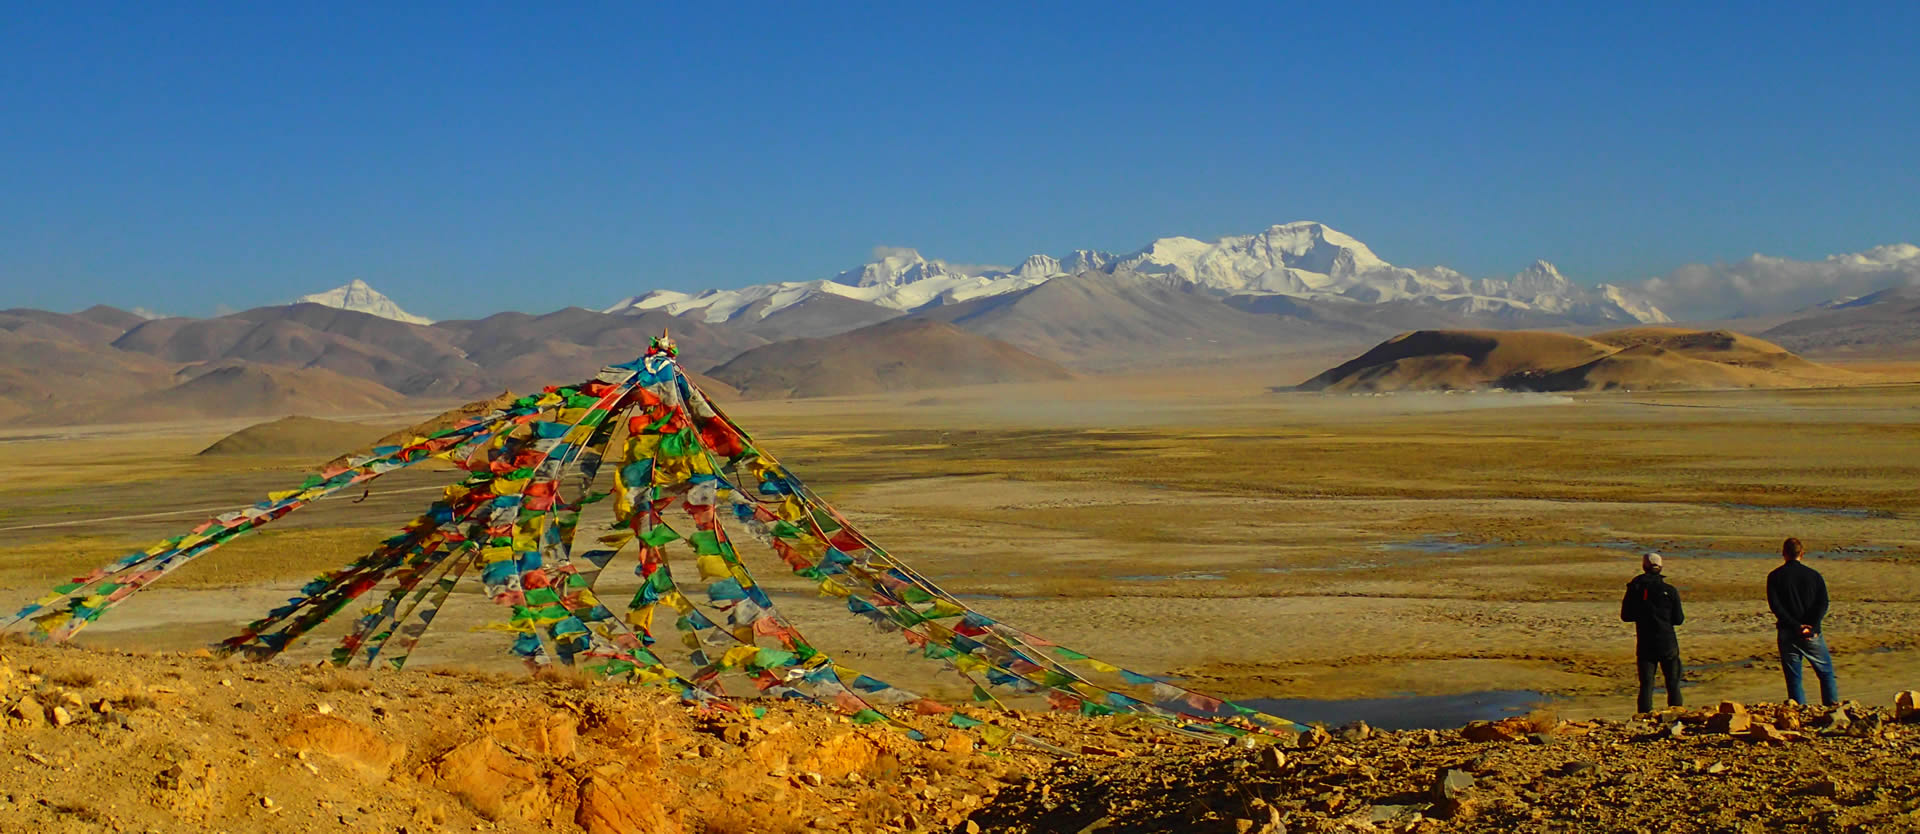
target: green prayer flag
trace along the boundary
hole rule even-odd
[[[660,547],[680,538],[679,534],[668,525],[661,523],[653,526],[639,537],[642,542],[651,547]]]

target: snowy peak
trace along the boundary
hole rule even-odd
[[[912,248],[876,247],[873,261],[823,281],[773,284],[695,294],[659,291],[629,298],[608,309],[610,313],[662,309],[679,315],[699,311],[706,322],[724,322],[752,306],[764,318],[824,292],[896,310],[909,311],[1025,289],[1054,278],[1092,272],[1128,272],[1226,294],[1275,295],[1359,303],[1415,303],[1449,311],[1510,317],[1561,317],[1581,323],[1658,323],[1669,319],[1640,293],[1618,287],[1583,288],[1570,281],[1552,264],[1541,260],[1509,278],[1472,279],[1446,267],[1412,269],[1389,264],[1359,240],[1316,221],[1298,221],[1271,226],[1257,233],[1208,241],[1182,236],[1160,238],[1123,258],[1095,250],[1077,250],[1063,258],[1034,253],[1014,268],[958,266],[925,257]]]
[[[931,279],[970,277],[965,274],[949,269],[945,263],[924,258],[915,249],[895,247],[878,247],[875,252],[876,260],[857,269],[844,271],[831,280],[838,283],[861,288],[898,286]]]
[[[428,325],[433,324],[433,320],[408,313],[389,298],[359,279],[354,279],[347,284],[324,292],[299,297],[294,303],[313,303],[338,309],[353,311],[411,324]]]
[[[1009,274],[1019,277],[1041,279],[1061,274],[1064,268],[1060,260],[1044,254],[1036,254],[1030,256]]]

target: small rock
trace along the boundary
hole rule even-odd
[[[31,725],[38,725],[44,720],[45,712],[39,703],[30,696],[25,696],[11,708],[8,714],[12,717]]]
[[[808,771],[800,774],[799,777],[800,781],[810,787],[821,787],[825,782],[824,776],[817,772]]]
[[[1343,792],[1335,790],[1322,793],[1310,800],[1307,806],[1312,810],[1325,814],[1335,813],[1346,804],[1346,797]]]
[[[1751,727],[1753,722],[1749,714],[1742,708],[1738,711],[1729,711],[1724,709],[1712,716],[1707,723],[1707,728],[1709,732],[1721,734],[1739,734],[1747,732]],[[1723,706],[1734,702],[1726,702]]]
[[[1749,741],[1757,743],[1783,744],[1788,740],[1773,725],[1762,722],[1755,722],[1742,737]]]
[[[49,712],[51,723],[57,727],[65,727],[74,723],[74,719],[71,713],[63,706],[53,706]]]
[[[1732,714],[1745,715],[1749,712],[1744,705],[1738,702],[1732,701],[1721,701],[1716,708],[1716,714]]]
[[[1269,746],[1261,749],[1256,756],[1256,760],[1261,769],[1272,775],[1277,775],[1284,770],[1286,763],[1286,758],[1284,753],[1276,747]]]
[[[1839,786],[1833,779],[1820,779],[1807,784],[1793,792],[1799,795],[1832,798],[1838,797],[1840,790]]]
[[[1339,728],[1336,734],[1338,738],[1344,741],[1359,741],[1368,739],[1374,734],[1374,730],[1365,721],[1356,721]]]
[[[1436,815],[1444,819],[1464,819],[1472,816],[1475,810],[1471,802],[1463,797],[1451,798],[1434,803],[1433,810]]]
[[[1459,769],[1449,768],[1438,772],[1429,792],[1435,801],[1453,799],[1474,785],[1475,780],[1471,773]]]
[[[1898,693],[1895,697],[1894,708],[1894,718],[1898,721],[1906,721],[1920,719],[1920,691],[1912,690],[1907,690]]]
[[[1727,765],[1721,762],[1715,762],[1707,767],[1704,771],[1710,775],[1717,775],[1725,772],[1730,769]]]
[[[1413,806],[1405,805],[1375,805],[1369,810],[1368,821],[1376,825],[1395,821],[1408,816],[1414,811]]]
[[[1571,776],[1596,770],[1598,766],[1595,762],[1581,760],[1574,760],[1560,766],[1559,773],[1564,776]]]
[[[221,679],[219,683],[220,686],[228,688],[232,688],[234,683],[229,679]]]
[[[1527,739],[1531,744],[1538,745],[1547,745],[1555,742],[1555,737],[1550,734],[1535,732],[1527,735]]]
[[[261,796],[259,802],[262,808],[271,809],[275,807],[276,803],[269,796]]]
[[[330,704],[324,703],[320,703],[315,708],[318,713],[324,715],[332,714],[333,710]]]
[[[1304,749],[1313,749],[1324,745],[1332,741],[1331,735],[1323,728],[1315,726],[1302,731],[1298,735],[1298,747]]]
[[[1813,726],[1824,731],[1837,734],[1849,731],[1853,722],[1846,711],[1840,709],[1836,709],[1823,715],[1816,717],[1812,722]]]
[[[1511,742],[1521,738],[1519,734],[1505,724],[1487,721],[1476,721],[1468,724],[1461,730],[1462,737],[1471,742]]]
[[[1084,744],[1079,748],[1079,752],[1086,755],[1094,755],[1114,757],[1122,757],[1128,755],[1126,751],[1114,748],[1090,744]]]

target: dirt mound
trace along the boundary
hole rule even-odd
[[[289,416],[280,419],[251,426],[229,435],[201,451],[200,455],[281,455],[332,456],[349,449],[357,449],[368,446],[383,430],[373,426],[301,416]]]
[[[907,317],[830,337],[784,342],[753,349],[708,372],[710,376],[736,387],[743,396],[757,398],[838,396],[989,383],[1064,380],[1074,377],[1066,368],[1008,344],[937,321]]]
[[[1347,392],[1500,389],[1560,391],[1796,387],[1850,383],[1858,379],[1854,374],[1808,361],[1764,340],[1728,331],[1696,331],[1677,328],[1645,327],[1607,332],[1584,338],[1560,333],[1528,331],[1418,331],[1400,335],[1302,384],[1299,389]]]

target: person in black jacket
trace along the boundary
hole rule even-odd
[[[1823,704],[1830,706],[1839,703],[1838,688],[1830,653],[1822,631],[1822,622],[1829,606],[1827,590],[1822,575],[1801,561],[1806,549],[1798,538],[1787,538],[1783,544],[1782,552],[1784,564],[1770,572],[1767,581],[1767,594],[1770,608],[1776,619],[1777,638],[1789,699],[1803,706],[1806,702],[1802,680],[1803,662],[1811,664],[1819,680]]]
[[[1639,690],[1637,706],[1639,713],[1651,712],[1655,671],[1659,671],[1663,677],[1669,706],[1683,706],[1680,684],[1682,673],[1675,627],[1685,623],[1679,592],[1663,580],[1663,556],[1650,552],[1643,555],[1642,573],[1629,583],[1621,606],[1621,620],[1636,623]]]

